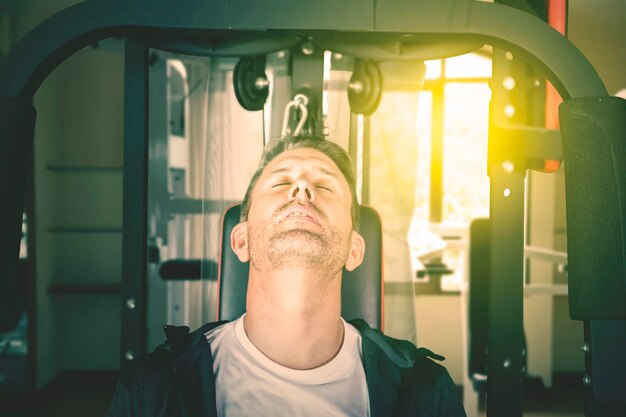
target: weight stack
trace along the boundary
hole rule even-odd
[[[565,173],[570,318],[580,320],[626,320],[626,100],[618,97],[572,98],[561,104],[559,111],[562,138]]]

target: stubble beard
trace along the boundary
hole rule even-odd
[[[344,237],[338,230],[330,229],[322,233],[317,233],[306,229],[298,228],[273,233],[266,226],[248,228],[248,237],[251,267],[260,270],[274,270],[301,267],[316,269],[321,273],[333,275],[342,270],[349,252],[350,234]]]

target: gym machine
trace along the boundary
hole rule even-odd
[[[130,360],[145,352],[146,299],[148,188],[148,99],[150,48],[194,55],[243,57],[236,70],[237,96],[244,108],[257,109],[267,87],[262,71],[266,54],[284,50],[291,51],[292,92],[304,94],[294,105],[302,114],[304,105],[308,114],[306,130],[324,135],[324,126],[318,101],[321,96],[324,49],[355,58],[349,96],[353,112],[367,115],[376,109],[377,62],[387,61],[417,61],[456,55],[488,44],[518,56],[552,82],[565,102],[561,107],[561,135],[545,134],[527,126],[491,125],[488,169],[491,182],[491,279],[489,306],[487,409],[488,416],[522,416],[522,333],[524,180],[528,159],[565,159],[566,171],[570,302],[572,318],[586,321],[590,394],[588,416],[601,411],[624,414],[624,400],[609,388],[624,383],[624,374],[611,374],[611,364],[603,364],[601,328],[622,326],[626,319],[626,259],[622,221],[624,217],[626,102],[609,96],[597,74],[582,54],[565,38],[538,19],[507,6],[476,1],[359,1],[355,0],[304,2],[289,0],[190,1],[182,4],[170,0],[102,1],[92,0],[72,6],[43,22],[19,42],[0,66],[0,318],[6,328],[19,316],[17,267],[21,224],[28,168],[32,164],[33,132],[36,116],[32,97],[49,73],[72,53],[89,44],[110,37],[125,37],[125,88],[122,331],[122,360]]]

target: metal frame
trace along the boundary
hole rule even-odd
[[[253,14],[253,9],[245,13],[217,0],[188,2],[183,9],[177,3],[166,0],[153,1],[147,9],[142,2],[103,2],[91,0],[65,9],[42,23],[22,39],[8,55],[0,68],[0,97],[30,99],[50,72],[67,57],[84,46],[109,37],[140,36],[154,44],[174,36],[186,38],[190,43],[187,50],[212,38],[229,40],[210,43],[202,52],[209,54],[256,54],[285,48],[276,38],[296,40],[306,34],[325,41],[326,46],[383,42],[376,52],[381,58],[400,59],[410,51],[398,42],[413,39],[428,43],[414,48],[431,49],[433,57],[441,53],[440,44],[468,41],[489,43],[521,54],[532,65],[543,70],[564,99],[608,94],[601,80],[586,58],[565,38],[546,24],[524,12],[505,6],[474,1],[460,2],[449,0],[436,2],[382,1],[367,19],[355,19],[354,10],[345,8],[347,1],[330,3],[322,13],[321,7],[296,24],[292,21],[266,13]],[[254,2],[254,9],[266,9],[286,0]],[[337,18],[336,25],[329,26],[329,15]],[[284,9],[298,9],[292,2]],[[254,18],[250,23],[243,17],[249,14]],[[257,29],[276,29],[269,33]]]
[[[363,2],[356,0],[301,2],[299,7],[289,0],[230,0],[195,0],[183,4],[169,0],[156,0],[150,3],[91,0],[71,7],[46,20],[22,39],[0,65],[0,156],[17,148],[23,150],[17,161],[29,161],[33,142],[32,99],[39,86],[55,67],[78,49],[108,37],[130,37],[140,42],[127,42],[124,201],[124,316],[123,345],[132,354],[143,350],[140,323],[145,323],[146,213],[147,101],[147,47],[161,45],[166,49],[214,55],[257,55],[282,49],[310,36],[318,47],[341,52],[348,51],[384,60],[433,59],[457,50],[487,43],[509,50],[542,71],[564,99],[607,95],[606,90],[598,75],[583,55],[566,39],[546,24],[522,11],[496,4],[472,1],[444,1],[384,0]],[[523,196],[523,173],[500,172],[502,164],[491,165],[492,176],[493,274],[499,277],[492,288],[500,297],[492,305],[491,315],[501,318],[490,327],[493,335],[502,333],[511,337],[505,341],[492,337],[490,378],[488,412],[490,416],[521,416],[521,359],[516,356],[521,346],[522,322],[523,204],[514,203],[502,194],[502,189],[509,189],[516,202]],[[0,207],[0,230],[13,230],[21,221],[22,190],[25,186],[27,172],[10,162],[0,162],[0,201],[10,201]],[[14,247],[20,245],[16,235],[2,233],[0,243],[0,265],[9,268],[0,274],[8,285],[13,279],[12,270]],[[282,10],[279,15],[266,10]]]
[[[148,77],[149,59],[147,46],[128,39],[125,46],[124,129],[123,221],[122,267],[122,323],[124,323],[121,341],[122,347],[121,353],[122,361],[131,360],[145,352],[146,314],[147,238],[148,149]]]
[[[586,373],[582,380],[586,387],[585,415],[592,417],[617,417],[626,415],[626,402],[623,395],[626,390],[626,379],[623,374],[626,370],[626,357],[623,352],[626,345],[626,320],[584,320],[584,342],[581,349],[585,356],[585,363]]]

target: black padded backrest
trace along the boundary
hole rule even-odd
[[[366,248],[363,263],[353,271],[349,272],[344,269],[342,281],[342,317],[347,320],[358,318],[364,319],[371,327],[382,329],[382,283],[383,279],[382,260],[382,228],[380,218],[375,210],[366,206],[360,206],[361,219],[360,232],[365,241]],[[236,205],[229,208],[223,216],[220,261],[218,275],[218,320],[234,320],[243,314],[246,309],[246,298],[249,268],[249,263],[241,263],[232,250],[230,237],[233,227],[239,223],[240,213],[240,205]]]
[[[567,229],[569,306],[571,319],[626,320],[626,100],[616,97],[568,99],[559,108],[562,137],[565,174]]]

